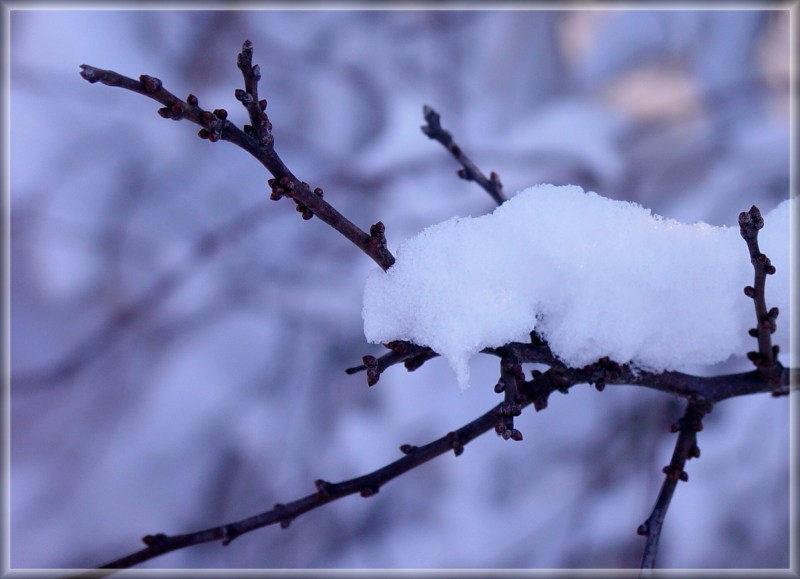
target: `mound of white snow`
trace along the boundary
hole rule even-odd
[[[716,363],[757,348],[747,329],[755,326],[754,302],[743,294],[743,287],[754,282],[747,246],[736,227],[716,227],[703,223],[690,225],[657,216],[637,204],[611,200],[575,186],[538,185],[521,192],[487,216],[454,218],[426,229],[398,246],[395,263],[387,272],[377,269],[368,274],[364,296],[364,329],[367,340],[374,343],[403,340],[430,347],[450,361],[462,389],[469,385],[468,359],[485,347],[496,347],[512,341],[528,342],[531,330],[547,341],[555,354],[569,366],[581,367],[605,356],[652,371],[679,369],[688,365]],[[789,200],[765,215],[765,225],[759,235],[759,245],[778,270],[767,278],[767,306],[781,309],[774,341],[788,351],[789,259]]]

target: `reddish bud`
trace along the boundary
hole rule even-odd
[[[141,75],[139,79],[143,86],[145,91],[149,93],[155,93],[161,88],[162,84],[160,79],[151,76],[145,75]]]
[[[186,99],[188,104],[192,106],[198,106],[199,102],[198,98],[194,95],[193,94],[189,94]]]
[[[648,526],[645,524],[641,524],[637,529],[637,534],[641,536],[646,536],[648,533]]]
[[[226,119],[228,115],[227,111],[224,109],[214,109],[214,114],[217,118],[222,119]]]
[[[204,129],[200,129],[197,133],[199,137],[203,139],[207,139],[209,138],[211,134],[208,130]]]
[[[749,285],[744,287],[744,293],[747,297],[752,298],[754,298],[755,294],[755,290],[751,285],[750,287]]]
[[[262,111],[263,111],[266,109],[267,105],[267,100],[265,99],[263,99],[259,101],[259,106]]]

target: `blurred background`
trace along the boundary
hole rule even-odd
[[[334,482],[364,474],[400,457],[400,444],[422,445],[462,425],[497,404],[498,360],[480,356],[472,362],[472,387],[461,395],[447,362],[437,358],[413,373],[394,367],[370,390],[363,374],[348,376],[343,370],[385,350],[365,342],[360,311],[364,278],[375,264],[317,218],[303,223],[291,202],[269,202],[268,175],[256,161],[230,143],[201,141],[195,125],[161,119],[154,100],[80,79],[78,66],[84,63],[130,75],[153,74],[182,99],[192,92],[206,109],[225,108],[240,127],[247,117],[232,93],[243,84],[235,60],[245,38],[253,41],[278,152],[289,167],[363,229],[382,219],[391,248],[423,228],[454,216],[492,212],[492,199],[475,184],[458,179],[456,161],[419,131],[424,103],[441,112],[443,124],[485,173],[497,170],[509,195],[536,183],[576,184],[607,197],[638,202],[669,218],[730,226],[754,202],[766,213],[789,195],[789,10],[683,11],[15,11],[10,14],[10,96],[11,566],[37,568],[94,566],[139,549],[145,533],[187,533],[249,516],[313,492],[317,477]],[[143,566],[156,568],[636,568],[644,542],[635,532],[654,504],[676,438],[667,429],[683,413],[683,401],[642,389],[615,385],[600,393],[585,385],[553,396],[545,412],[525,411],[517,423],[526,439],[514,444],[490,435],[388,483],[374,498],[349,497],[304,515],[285,530],[273,526],[239,538],[226,548],[212,544],[174,552]],[[789,403],[763,394],[719,403],[698,439],[703,458],[688,463],[690,483],[679,485],[666,520],[658,564],[670,568],[776,568],[789,566]],[[696,373],[717,374],[750,369],[740,358]]]

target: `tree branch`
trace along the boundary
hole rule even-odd
[[[493,171],[488,179],[455,142],[452,137],[451,133],[442,128],[439,114],[433,109],[427,105],[422,108],[426,124],[420,128],[428,137],[439,142],[455,157],[462,166],[457,173],[459,177],[468,181],[475,181],[493,198],[498,205],[502,204],[507,198],[504,194],[499,176]]]
[[[358,493],[363,497],[376,495],[384,484],[417,467],[452,450],[457,457],[461,454],[465,445],[485,433],[495,428],[499,405],[455,431],[450,432],[436,440],[421,447],[405,444],[400,447],[405,456],[368,474],[334,484],[323,480],[315,480],[316,492],[284,504],[278,503],[270,510],[245,519],[191,533],[178,535],[154,534],[143,537],[145,548],[102,565],[97,569],[118,569],[131,567],[173,551],[204,543],[220,541],[224,546],[243,534],[278,523],[283,528],[287,528],[294,519],[305,513],[347,496]]]
[[[776,322],[779,312],[777,306],[767,310],[765,295],[766,276],[776,273],[776,268],[772,265],[769,258],[760,251],[758,243],[758,232],[764,225],[764,220],[758,208],[754,204],[748,212],[741,212],[739,216],[740,233],[746,242],[754,270],[754,285],[744,287],[744,294],[753,299],[757,323],[756,327],[749,331],[750,335],[757,338],[758,351],[747,352],[748,357],[766,380],[775,380],[780,373],[781,367],[777,359],[779,347],[771,344],[771,334],[776,331]]]
[[[164,105],[158,112],[162,117],[177,120],[185,119],[202,127],[197,135],[212,142],[220,140],[231,142],[248,152],[262,164],[275,178],[269,181],[272,189],[271,199],[289,197],[295,201],[299,210],[307,220],[315,215],[339,232],[370,257],[385,271],[394,263],[394,257],[384,243],[375,243],[372,236],[359,228],[323,199],[322,190],[317,187],[313,192],[308,184],[298,179],[286,166],[276,152],[268,118],[265,112],[266,100],[257,101],[256,85],[260,77],[258,66],[251,66],[252,56],[252,43],[245,41],[238,62],[245,80],[245,90],[238,89],[235,95],[245,107],[254,125],[247,125],[243,131],[227,119],[227,113],[223,108],[211,112],[198,107],[198,98],[190,94],[186,102],[165,89],[159,79],[146,75],[141,75],[138,81],[112,71],[98,68],[85,64],[81,65],[81,76],[90,83],[100,83],[134,92],[152,99]]]
[[[689,401],[684,416],[669,428],[672,433],[678,432],[678,437],[670,464],[664,467],[663,471],[666,476],[653,509],[649,517],[637,530],[638,534],[647,537],[641,565],[642,569],[654,569],[658,545],[666,514],[673,495],[677,486],[678,481],[688,482],[688,474],[684,470],[687,460],[700,457],[700,450],[697,444],[697,433],[703,429],[702,418],[712,410],[712,405],[706,400],[699,398],[694,398]]]

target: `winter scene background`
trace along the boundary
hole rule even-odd
[[[479,354],[469,361],[470,387],[462,392],[446,359],[433,359],[411,374],[395,366],[369,389],[363,374],[344,374],[364,356],[387,351],[365,339],[362,311],[365,283],[375,264],[318,218],[304,223],[289,202],[271,203],[266,171],[234,145],[199,140],[196,125],[159,118],[156,103],[132,92],[86,83],[78,74],[83,63],[131,76],[156,75],[176,96],[197,95],[203,108],[225,108],[240,127],[247,115],[232,94],[243,82],[235,60],[244,39],[252,40],[279,154],[298,177],[325,190],[325,198],[363,229],[381,219],[391,250],[425,228],[451,218],[489,214],[495,203],[477,185],[457,178],[455,159],[421,132],[423,104],[434,107],[459,144],[484,172],[497,171],[509,196],[538,183],[574,185],[611,199],[635,202],[666,218],[734,227],[738,214],[756,203],[765,215],[789,196],[789,10],[582,10],[567,11],[395,10],[381,11],[12,11],[9,16],[10,72],[10,565],[14,568],[87,568],[139,549],[144,534],[190,532],[243,518],[311,493],[318,477],[334,482],[367,473],[398,458],[401,443],[422,445],[474,419],[496,404],[497,359]],[[511,443],[490,434],[390,482],[373,498],[348,497],[304,515],[283,530],[275,526],[244,535],[225,548],[215,543],[178,551],[150,561],[143,568],[637,568],[644,542],[636,533],[655,501],[676,438],[667,429],[683,413],[684,401],[644,388],[609,386],[601,393],[584,384],[552,397],[544,412],[526,409],[516,423],[525,440]],[[790,563],[790,401],[759,394],[719,403],[698,438],[703,457],[688,464],[690,482],[678,486],[662,534],[658,565],[670,568],[783,568]],[[724,363],[691,368],[698,375],[750,370],[743,351]],[[748,264],[747,246],[740,240],[741,263]]]

